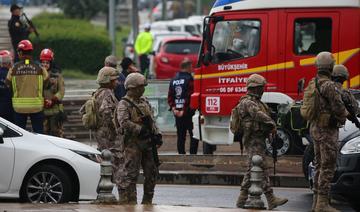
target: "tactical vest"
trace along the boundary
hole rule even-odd
[[[194,79],[193,78],[190,73],[183,72],[179,72],[171,81],[170,88],[173,92],[173,97],[175,105],[175,108],[180,110],[184,108],[185,104],[184,106],[185,103],[189,104],[189,101],[185,101],[189,98],[190,95],[188,93],[188,86],[190,81]]]
[[[44,102],[43,93],[43,72],[42,68],[34,63],[28,59],[26,59],[15,64],[12,70],[12,84],[13,94],[12,101],[14,110],[19,113],[36,113],[42,111]]]

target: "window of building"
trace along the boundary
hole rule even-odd
[[[217,23],[215,27],[212,40],[213,52],[212,62],[217,63],[230,60],[251,57],[257,55],[259,51],[260,45],[260,20],[237,20],[235,21],[222,21]]]
[[[327,51],[331,52],[332,28],[332,22],[330,18],[303,18],[295,20],[294,33],[294,50],[295,54],[300,55],[315,55],[323,51]]]

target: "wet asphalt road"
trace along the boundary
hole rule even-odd
[[[80,204],[48,205],[40,204],[36,205],[32,204],[24,204],[16,203],[16,201],[6,201],[2,200],[0,203],[0,212],[7,211],[7,212],[14,211],[43,211],[79,211],[83,212],[92,211],[162,211],[215,211],[219,212],[224,211],[248,211],[236,209],[235,204],[237,198],[239,194],[239,187],[235,186],[209,186],[187,185],[157,185],[156,187],[154,201],[155,207],[131,206],[102,206],[91,204],[88,202],[80,202]],[[310,211],[312,200],[312,194],[309,189],[301,188],[274,188],[275,194],[279,196],[288,198],[289,202],[283,206],[276,208],[275,211]],[[332,205],[341,211],[354,211],[346,202],[335,202]],[[141,202],[142,192],[142,185],[138,185],[138,202]],[[116,197],[118,192],[114,192]],[[264,197],[261,198],[265,201]]]

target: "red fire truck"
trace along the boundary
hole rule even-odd
[[[337,64],[344,64],[349,69],[350,77],[345,86],[350,88],[359,89],[360,79],[360,0],[221,0],[217,0],[210,13],[204,20],[203,42],[200,50],[198,67],[195,71],[195,90],[191,98],[191,107],[199,111],[193,118],[194,124],[194,135],[206,143],[216,145],[233,143],[233,136],[229,129],[229,118],[232,109],[246,92],[246,82],[249,75],[255,73],[261,74],[266,78],[268,83],[263,98],[272,108],[276,109],[278,104],[287,103],[302,99],[300,85],[305,82],[305,85],[317,73],[314,65],[315,57],[320,51],[329,51],[333,53]],[[291,143],[287,143],[285,148],[290,148]]]

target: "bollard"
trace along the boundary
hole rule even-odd
[[[263,170],[261,167],[262,162],[263,164],[263,159],[262,157],[258,155],[254,155],[252,158],[252,165],[250,177],[250,181],[251,185],[249,189],[249,199],[246,203],[245,208],[260,209],[265,209],[264,204],[264,203],[261,198],[261,196],[263,193],[262,184],[264,176],[263,175]]]
[[[100,204],[106,204],[117,203],[117,201],[115,197],[112,193],[113,188],[113,184],[111,180],[112,174],[112,166],[111,161],[112,153],[108,150],[103,150],[102,152],[102,156],[103,160],[101,163],[101,171],[100,173],[101,177],[99,182],[97,191],[98,193],[97,200],[96,198],[95,203]]]

